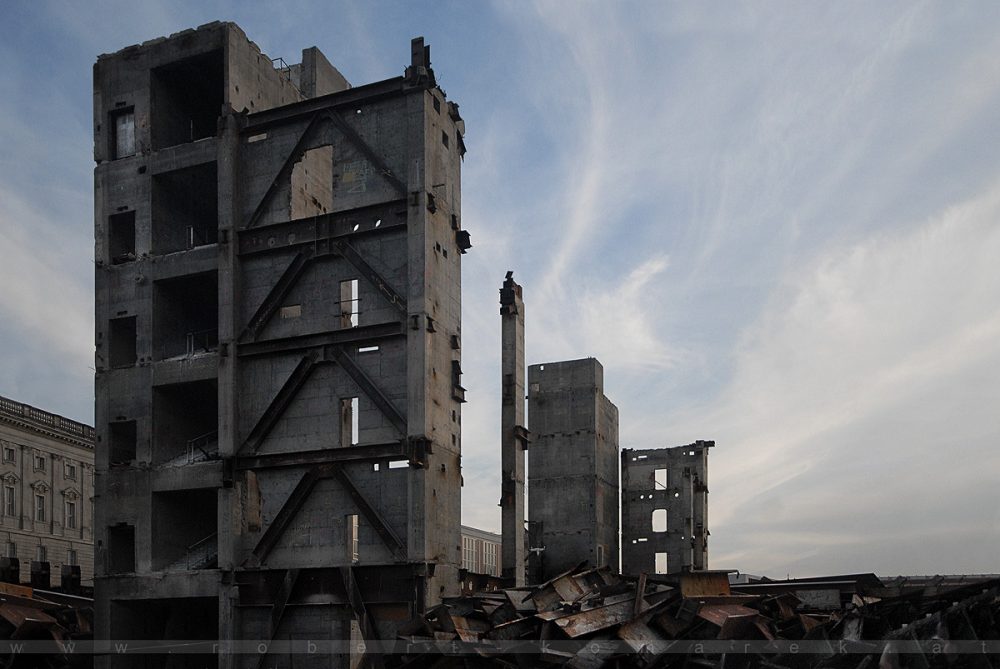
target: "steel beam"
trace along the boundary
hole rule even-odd
[[[312,351],[304,356],[297,365],[252,429],[246,440],[239,450],[241,452],[248,450],[255,453],[278,421],[299,390],[310,376],[316,365],[319,358],[318,352]]]
[[[386,280],[382,278],[380,274],[366,262],[362,256],[344,239],[336,239],[333,244],[339,253],[363,276],[405,317],[407,313],[407,306],[406,299],[392,288]]]
[[[326,110],[355,109],[360,105],[404,94],[422,89],[408,87],[402,76],[389,79],[361,86],[254,113],[247,117],[245,126],[241,131],[241,135],[253,135],[278,125],[287,125]]]
[[[406,201],[401,199],[390,202],[304,218],[278,222],[238,231],[238,252],[241,257],[285,251],[289,249],[315,245],[318,241],[342,237],[352,239],[379,236],[389,233],[406,231]]]
[[[358,509],[362,513],[385,544],[399,561],[406,561],[406,552],[403,543],[374,507],[368,501],[341,466],[336,466],[331,469],[333,475],[343,487],[347,490]]]
[[[380,640],[374,620],[368,612],[354,576],[352,567],[347,566],[340,569],[344,589],[358,623],[363,639],[372,642]],[[368,666],[373,666],[378,669],[384,666],[382,655],[370,654],[366,652],[360,659],[358,669],[362,669]]]
[[[300,135],[294,146],[258,203],[244,227],[251,228],[259,221],[271,199],[285,180],[290,180],[292,170],[296,162],[301,159],[307,141],[314,130],[324,116],[317,113],[309,122]]]
[[[312,491],[318,481],[329,476],[332,465],[322,465],[313,467],[304,473],[279,511],[272,522],[268,525],[247,561],[246,566],[253,567],[262,565]]]
[[[374,151],[371,147],[343,118],[337,111],[328,110],[325,115],[351,144],[374,166],[378,168],[380,176],[390,183],[399,194],[405,197],[407,193],[406,185],[393,173],[388,165],[380,155]]]
[[[403,437],[408,435],[408,426],[406,418],[395,405],[345,351],[341,346],[326,347],[328,357],[332,357],[341,368],[345,370],[366,395],[381,411]]]
[[[303,273],[313,257],[313,250],[308,248],[298,251],[260,305],[240,336],[240,340],[256,340],[260,331],[277,310]]]
[[[353,446],[349,447],[284,453],[262,454],[250,456],[239,456],[234,458],[233,467],[234,471],[251,470],[261,470],[310,465],[356,463],[354,462],[405,461],[414,462],[418,460],[413,446],[404,440],[399,442]]]
[[[241,357],[251,357],[273,355],[300,351],[327,346],[361,347],[376,344],[380,341],[406,336],[405,324],[399,320],[383,323],[310,334],[262,340],[237,344],[237,354]]]

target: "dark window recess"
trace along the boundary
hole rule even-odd
[[[152,569],[157,570],[182,571],[211,568],[217,565],[217,494],[215,488],[152,493]]]
[[[156,360],[192,356],[218,350],[218,292],[217,273],[211,272],[155,282],[153,294],[153,353]]]
[[[155,465],[166,463],[181,465],[217,458],[218,454],[218,396],[217,381],[213,379],[192,382],[155,386],[153,390],[153,424],[154,428],[152,460]]]
[[[132,108],[115,110],[110,114],[111,154],[112,159],[118,159],[133,156],[136,152],[134,112]]]
[[[112,574],[133,573],[135,569],[135,527],[127,524],[119,524],[108,528],[107,573]]]
[[[110,423],[108,433],[110,441],[110,466],[127,465],[136,460],[137,446],[137,422],[133,420]]]
[[[117,638],[159,641],[204,641],[208,643],[179,646],[184,651],[171,653],[162,652],[143,655],[139,662],[134,661],[134,655],[108,656],[107,667],[141,667],[145,669],[202,669],[219,664],[219,655],[211,652],[213,642],[217,644],[219,635],[219,606],[217,598],[163,598],[159,599],[111,599],[110,604],[110,629],[116,630]],[[203,649],[208,652],[198,653],[196,649]],[[124,661],[114,661],[120,657]]]
[[[152,180],[152,252],[158,254],[165,254],[216,243],[218,238],[218,206],[217,171],[215,162],[156,175]]]
[[[159,67],[151,70],[151,135],[154,150],[216,136],[218,119],[222,109],[224,84],[222,51],[219,50]]]
[[[108,242],[110,259],[112,264],[120,264],[132,261],[136,259],[135,240],[135,211],[128,211],[109,216],[108,222]]]
[[[136,317],[128,317],[109,320],[109,363],[111,367],[116,368],[133,366],[137,359],[136,347],[137,335]]]

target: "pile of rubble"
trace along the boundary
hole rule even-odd
[[[0,582],[0,640],[5,640],[0,649],[0,665],[9,669],[20,667],[62,669],[93,666],[92,657],[76,647],[78,642],[87,642],[93,640],[93,616],[92,599],[58,592],[36,590],[30,587]]]
[[[936,666],[935,656],[947,657],[947,666],[995,667],[1000,634],[1000,579],[974,578],[945,586],[940,579],[883,582],[871,574],[779,581],[764,579],[730,586],[729,572],[712,571],[625,579],[605,569],[575,570],[536,587],[498,590],[448,600],[402,628],[395,653],[384,659],[388,667],[517,667],[562,666],[578,669],[641,667],[765,667],[769,669],[816,667]]]

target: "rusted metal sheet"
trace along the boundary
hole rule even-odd
[[[729,571],[695,571],[684,573],[680,578],[681,596],[688,597],[718,596],[723,597],[731,595],[729,580]]]
[[[47,614],[38,608],[16,605],[4,602],[0,606],[0,617],[7,621],[16,628],[19,628],[27,622],[31,622],[40,623],[46,625],[57,625],[57,621],[51,616]]]
[[[495,626],[485,634],[486,638],[495,640],[508,641],[524,638],[537,630],[538,623],[533,618],[523,618]]]
[[[618,638],[623,640],[631,649],[635,653],[643,655],[656,655],[664,652],[670,647],[670,643],[657,633],[642,620],[634,620],[619,627],[617,631]]]
[[[452,615],[451,619],[454,626],[454,630],[462,641],[471,642],[480,641],[481,635],[489,630],[490,626],[487,622],[473,618],[456,615]]]
[[[583,612],[557,619],[554,621],[570,638],[574,638],[622,624],[631,619],[634,606],[634,600],[631,599],[607,606],[599,607]]]

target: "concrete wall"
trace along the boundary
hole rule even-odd
[[[714,441],[698,441],[690,445],[668,448],[643,450],[623,449],[622,454],[622,572],[635,576],[641,572],[666,573],[708,569],[707,468],[708,449],[714,446]],[[666,529],[655,532],[652,515],[658,510],[666,510]],[[667,553],[666,569],[657,569],[656,553]]]
[[[603,394],[603,367],[595,358],[533,365],[528,368],[529,424],[532,440],[528,455],[529,523],[541,527],[540,540],[543,546],[541,570],[533,577],[545,579],[584,562],[596,567],[601,552],[605,563],[616,571],[618,566],[618,411]]]

